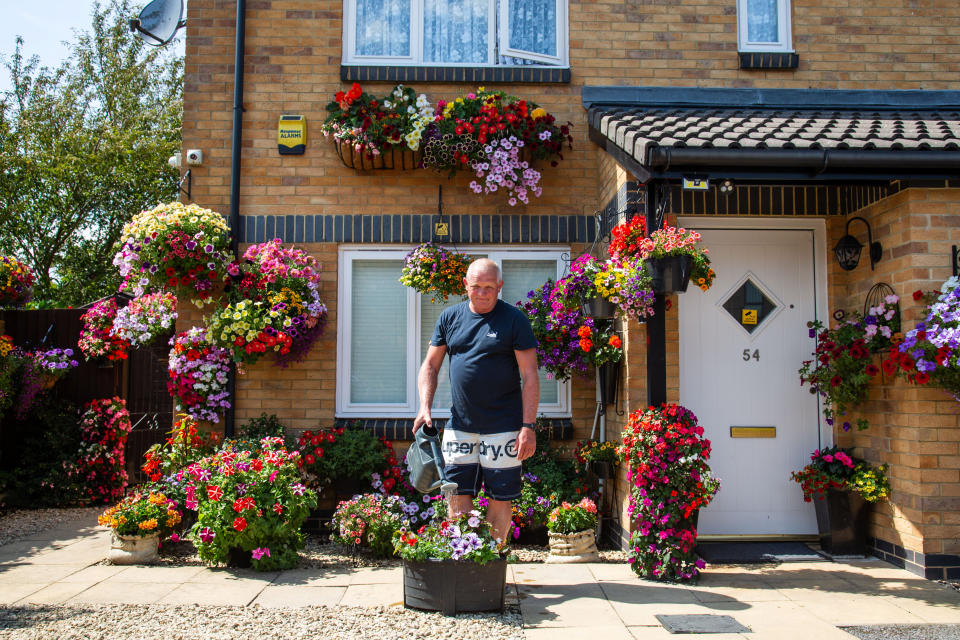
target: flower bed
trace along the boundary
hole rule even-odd
[[[112,261],[124,279],[119,290],[131,290],[138,297],[149,291],[170,291],[192,300],[200,306],[209,299],[215,288],[222,284],[232,262],[226,221],[222,215],[194,204],[186,205],[179,202],[171,202],[140,213],[124,226],[120,241],[122,246]]]

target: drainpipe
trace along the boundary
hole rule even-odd
[[[657,294],[653,305],[654,313],[646,322],[647,345],[647,384],[648,406],[658,406],[666,402],[666,366],[665,295]],[[657,210],[659,205],[658,198],[658,191],[659,181],[652,180],[646,184],[645,200],[646,206],[645,216],[648,235],[662,227],[662,220],[658,219]]]
[[[240,221],[239,202],[241,159],[242,125],[243,109],[242,105],[244,70],[243,66],[245,41],[245,0],[237,0],[235,42],[233,117],[231,180],[229,224],[231,233],[231,246],[235,259],[239,259],[239,243]],[[236,395],[236,364],[233,363],[228,377],[227,388],[230,406],[225,412],[225,437],[234,437],[234,430]]]

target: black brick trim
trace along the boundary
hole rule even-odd
[[[378,437],[383,437],[389,440],[408,441],[413,441],[413,419],[403,418],[339,418],[334,422],[337,428],[351,426],[358,422],[364,429],[372,431]],[[573,428],[572,421],[568,418],[554,418],[548,420],[551,424],[551,440],[566,441],[573,439]],[[433,424],[442,429],[448,420],[436,417]]]
[[[377,216],[359,214],[331,215],[312,215],[242,216],[239,243],[261,243],[277,238],[287,243],[317,242],[334,243],[346,242],[362,244],[377,243],[420,243],[429,241],[469,244],[591,243],[597,234],[594,216],[522,215],[445,215],[444,220],[449,223],[449,235],[441,237],[433,234],[435,222],[440,221],[437,215],[405,215]],[[601,230],[601,236],[610,230]]]
[[[960,578],[960,555],[944,554],[925,554],[904,549],[900,546],[878,538],[868,538],[867,543],[868,550],[877,557],[889,563],[931,580],[943,580]]]
[[[795,53],[756,52],[739,52],[739,68],[745,69],[789,70],[798,68],[799,62],[799,55]]]
[[[522,84],[568,84],[572,81],[570,69],[531,66],[511,67],[459,67],[381,66],[340,65],[340,79],[345,82],[366,82],[377,81],[400,82],[448,82],[479,84],[501,83]]]

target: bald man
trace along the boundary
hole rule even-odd
[[[426,355],[418,374],[420,408],[414,423],[414,433],[424,424],[432,424],[431,411],[439,372],[445,355],[450,354],[449,369],[452,400],[451,417],[444,430],[442,448],[448,478],[459,486],[449,506],[453,516],[470,511],[473,499],[482,485],[490,503],[487,509],[487,518],[497,539],[506,543],[512,512],[512,501],[521,496],[522,461],[534,454],[536,446],[534,424],[539,397],[536,350],[537,342],[524,312],[498,298],[503,282],[500,268],[494,261],[484,258],[471,263],[464,280],[469,300],[443,310],[435,326]]]

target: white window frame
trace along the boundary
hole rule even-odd
[[[396,245],[344,245],[339,247],[338,266],[336,401],[335,414],[337,418],[415,418],[419,403],[416,386],[417,372],[421,363],[418,340],[409,338],[421,335],[420,314],[420,294],[409,287],[406,292],[407,322],[408,339],[406,344],[407,368],[406,402],[401,403],[354,403],[350,402],[351,352],[350,328],[352,324],[351,294],[352,290],[352,261],[360,259],[402,260],[413,247],[398,249]],[[501,245],[470,245],[461,251],[471,254],[484,254],[499,263],[504,260],[554,259],[557,267],[556,278],[562,277],[565,265],[562,255],[570,253],[569,246],[550,245],[533,248],[517,248]],[[571,390],[569,381],[558,382],[558,402],[539,405],[537,414],[549,417],[571,417]],[[431,410],[434,417],[449,418],[449,407],[435,407]]]
[[[772,42],[749,41],[748,0],[737,0],[738,44],[738,50],[742,52],[775,52],[792,53],[794,50],[792,46],[791,5],[790,0],[777,0],[778,22],[778,41]]]
[[[411,0],[411,17],[410,56],[387,57],[383,56],[364,56],[356,54],[356,0],[343,0],[343,41],[342,61],[344,65],[397,66],[464,67],[498,67],[509,66],[499,64],[495,44],[500,47],[499,55],[524,59],[546,63],[550,67],[568,68],[569,64],[568,0],[555,0],[557,7],[557,56],[546,56],[509,47],[508,2],[503,0],[498,11],[497,0],[488,0],[488,57],[486,62],[446,63],[423,61],[423,0]]]

